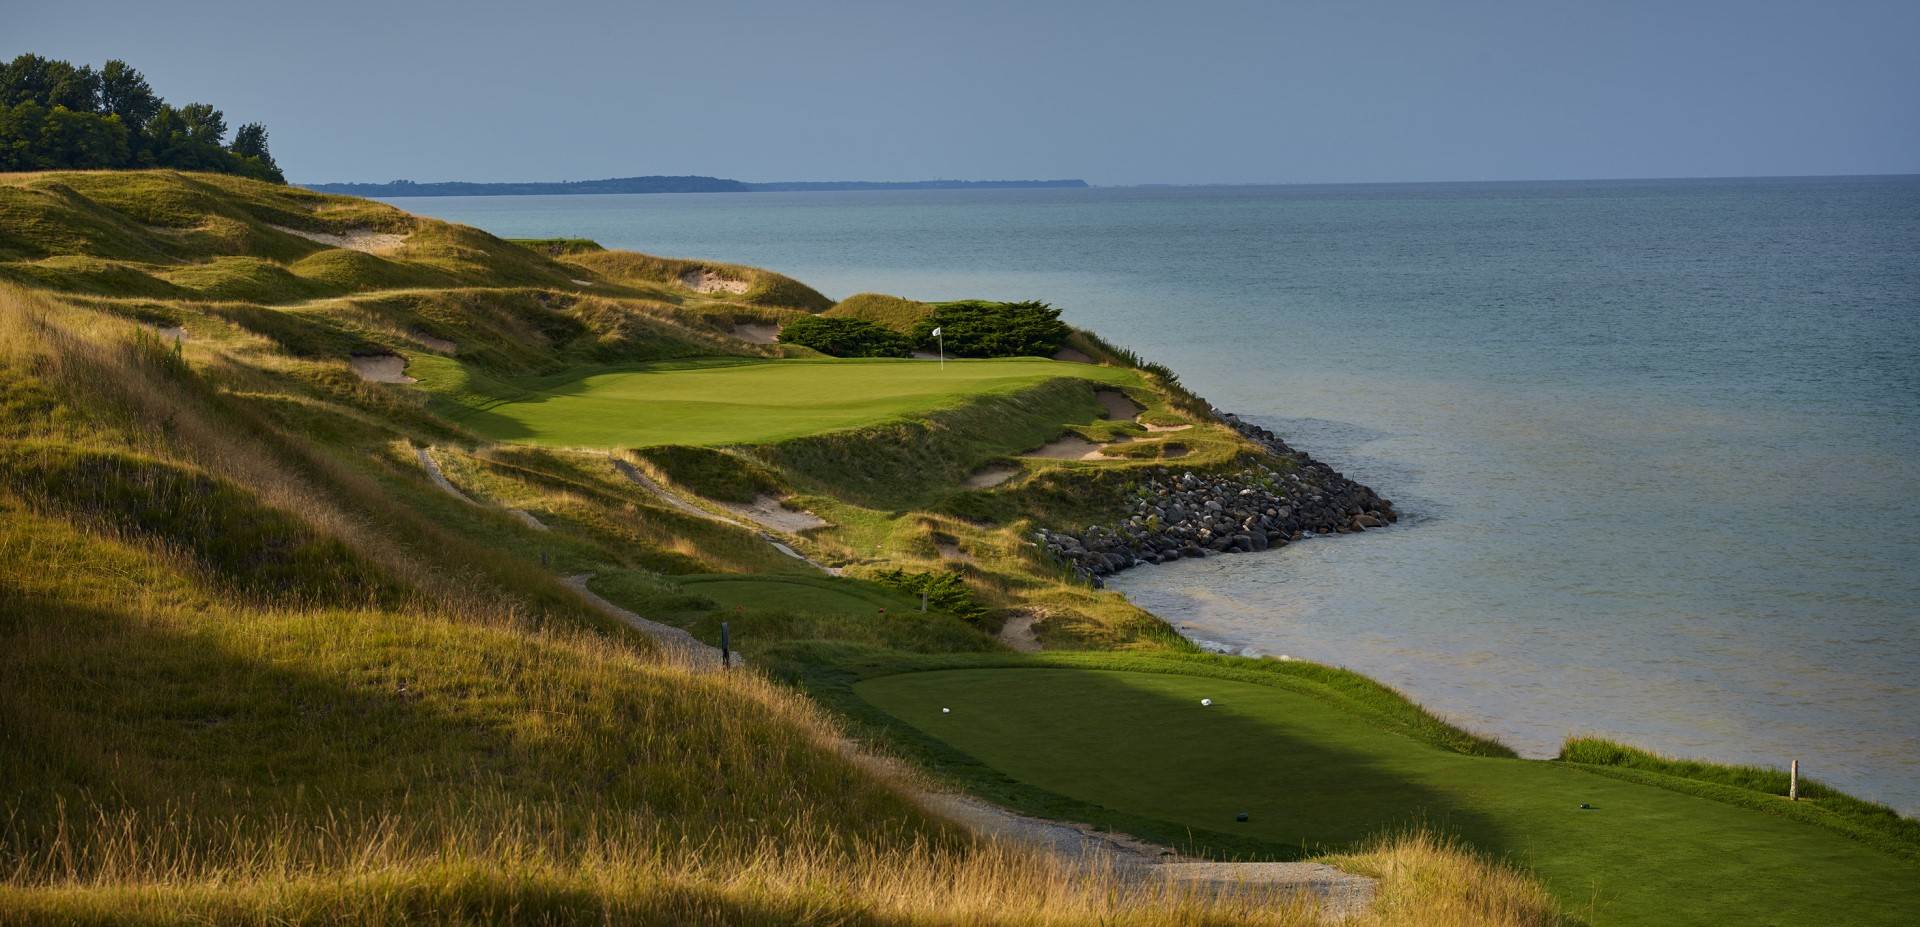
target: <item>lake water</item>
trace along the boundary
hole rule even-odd
[[[1265,425],[1390,497],[1408,517],[1389,530],[1127,572],[1114,585],[1196,638],[1252,653],[1285,654],[1352,667],[1400,688],[1439,713],[1536,756],[1550,756],[1566,734],[1599,733],[1682,756],[1783,766],[1797,756],[1809,774],[1912,814],[1920,811],[1920,177],[1701,181],[402,199],[403,207],[517,237],[586,236],[611,246],[761,265],[787,272],[838,298],[868,289],[921,298],[1040,298],[1063,308],[1067,318],[1173,366],[1199,394]]]

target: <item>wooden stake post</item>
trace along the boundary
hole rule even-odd
[[[1790,766],[1790,786],[1789,797],[1790,801],[1797,801],[1799,789],[1799,761],[1796,759],[1791,761]]]

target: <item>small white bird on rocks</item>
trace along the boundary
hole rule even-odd
[[[1206,707],[1211,706],[1212,702],[1210,698],[1202,698],[1201,701],[1201,706]]]

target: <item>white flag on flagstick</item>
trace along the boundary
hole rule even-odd
[[[931,331],[931,335],[935,337],[940,337],[942,334],[942,327],[937,327]]]

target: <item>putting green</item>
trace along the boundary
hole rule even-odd
[[[1290,847],[1340,848],[1386,830],[1421,824],[1452,834],[1537,872],[1574,915],[1596,924],[1911,924],[1920,906],[1920,869],[1826,829],[1673,791],[1614,779],[1558,763],[1463,756],[1377,729],[1332,703],[1287,689],[1197,676],[1063,668],[995,668],[904,673],[862,681],[853,690],[872,705],[1014,779],[1060,796],[1170,825],[1258,838],[1283,851]]]
[[[584,375],[510,381],[488,378],[451,359],[423,355],[413,359],[407,371],[444,402],[446,413],[489,439],[539,444],[596,447],[638,447],[663,444],[714,445],[760,443],[875,424],[958,405],[973,397],[1014,392],[1054,378],[1074,377],[1106,384],[1136,384],[1137,376],[1129,370],[1032,358],[947,361],[878,359],[674,362]]]

